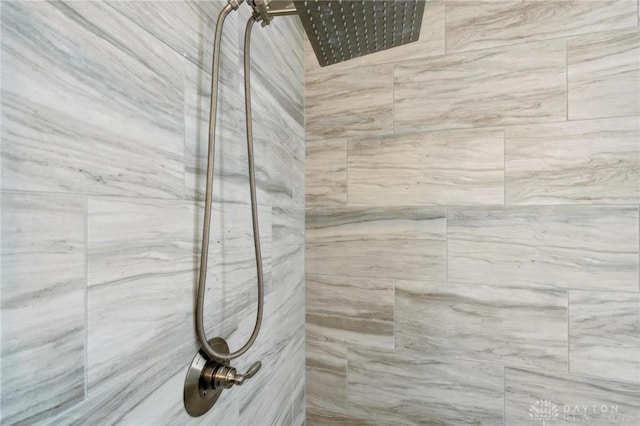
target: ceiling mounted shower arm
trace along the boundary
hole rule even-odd
[[[292,1],[288,0],[273,0],[268,3],[264,0],[248,0],[248,4],[253,8],[253,18],[256,22],[260,22],[262,27],[269,25],[275,16],[283,16],[298,15]]]

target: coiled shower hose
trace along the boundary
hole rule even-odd
[[[212,202],[215,144],[215,132],[221,37],[225,19],[234,8],[228,3],[220,13],[217,21],[214,42],[211,89],[210,115],[209,120],[207,169],[204,222],[196,306],[196,332],[199,343],[204,352],[212,359],[223,361],[239,357],[251,347],[257,338],[262,322],[264,289],[256,195],[253,150],[250,81],[250,51],[251,31],[255,20],[252,16],[247,23],[244,40],[244,80],[248,165],[254,242],[257,276],[258,298],[257,314],[255,325],[251,335],[245,344],[238,350],[229,354],[218,353],[210,344],[205,332],[203,316],[206,282]]]

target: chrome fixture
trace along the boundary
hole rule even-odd
[[[197,338],[201,348],[192,361],[185,380],[184,401],[186,411],[192,416],[200,416],[209,410],[216,402],[223,390],[242,385],[259,371],[262,365],[260,361],[255,362],[246,373],[240,374],[231,365],[231,360],[245,354],[254,343],[261,328],[264,300],[264,289],[255,182],[252,124],[250,70],[250,48],[252,27],[255,22],[260,22],[263,27],[269,24],[275,16],[299,15],[319,61],[322,66],[346,60],[417,40],[424,7],[424,0],[404,1],[313,1],[247,0],[253,11],[247,23],[244,39],[244,82],[248,167],[255,255],[256,261],[258,302],[255,325],[249,338],[237,351],[230,352],[226,341],[219,337],[209,340],[206,335],[203,316],[211,219],[215,145],[215,133],[221,37],[225,19],[232,11],[237,9],[244,0],[229,0],[220,13],[216,25],[213,50],[205,204],[202,245],[195,312],[195,326]]]

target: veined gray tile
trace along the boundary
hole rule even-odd
[[[443,57],[396,64],[394,74],[394,120],[396,132],[450,128],[483,127],[520,123],[557,121],[566,119],[565,40],[551,40],[450,55]]]
[[[541,287],[552,286],[567,288],[596,289],[627,291],[638,291],[638,207],[574,206],[530,206],[524,207],[470,209],[448,209],[448,278],[452,281],[517,286]]]
[[[348,396],[349,412],[382,424],[406,425],[459,424],[503,425],[503,366],[460,361],[447,361],[425,360],[424,356],[413,357],[400,353],[350,349],[348,355]]]
[[[311,406],[307,406],[306,411],[306,426],[377,426],[380,424],[374,420],[368,420],[364,418],[355,416],[355,415],[344,410],[332,410]]]
[[[299,426],[304,425],[305,419],[305,406],[306,400],[305,395],[306,373],[305,375],[306,365],[305,342],[305,327],[303,324],[298,331],[292,346],[292,362],[293,366],[292,373],[292,426]]]
[[[347,407],[347,387],[347,345],[343,343],[317,339],[307,330],[306,345],[306,400],[307,410],[312,407],[329,412],[345,412]]]
[[[251,363],[261,359],[263,365],[261,371],[245,386],[234,390],[235,396],[240,402],[240,415],[239,424],[249,426],[255,424],[257,418],[263,424],[289,424],[291,416],[293,378],[291,372],[291,359],[294,349],[300,345],[297,339],[302,339],[304,287],[301,282],[297,287],[276,290],[265,297],[265,302],[262,329],[254,345],[248,355],[237,360],[236,366],[239,371],[245,371]],[[238,331],[229,340],[230,349],[238,348],[249,336],[255,320],[255,306],[248,308],[238,315],[240,319]]]
[[[445,51],[445,3],[441,1],[428,1],[425,5],[420,32],[419,40],[405,45],[396,47],[331,65],[331,71],[337,71],[372,65],[422,58],[426,57],[444,55]],[[324,71],[319,65],[312,48],[305,36],[305,60],[307,72],[317,73]]]
[[[305,217],[304,206],[299,207],[292,203],[287,203],[287,205],[274,205],[272,209],[272,233],[274,252],[276,251],[276,246],[293,246],[299,248],[304,247]]]
[[[529,425],[546,417],[552,425],[566,425],[587,424],[636,426],[640,418],[640,385],[593,378],[589,378],[550,372],[544,370],[528,371],[519,369],[505,368],[505,425]],[[548,401],[553,404],[546,413],[535,417],[534,407],[544,401]]]
[[[334,72],[330,67],[317,73],[306,71],[305,100],[305,123],[306,139],[334,139],[349,136],[391,134],[393,130],[393,65],[389,64],[358,68]]]
[[[319,211],[307,210],[306,223],[306,271],[311,274],[422,280],[439,280],[445,277],[445,225],[444,208],[370,208],[368,209],[336,209]]]
[[[85,376],[85,272],[84,257],[85,249],[85,198],[76,196],[2,193],[2,234],[2,334],[1,404],[3,424],[31,424],[62,411],[84,398]]]
[[[569,292],[569,319],[570,367],[571,373],[605,377],[632,382],[640,383],[640,295],[636,293],[624,293],[573,291]]]
[[[585,1],[579,0],[515,1],[502,0],[500,1],[450,1],[446,3],[446,32],[447,52],[466,51],[516,43],[590,33],[636,26],[636,5],[633,1],[623,0],[602,1],[598,0]]]
[[[335,140],[314,140],[306,141],[305,174],[305,190],[306,194],[305,203],[306,208],[319,207],[345,207],[347,203],[347,144],[345,139],[337,139]]]
[[[638,117],[606,119],[507,127],[505,131],[505,151],[506,201],[510,204],[581,204],[585,203],[618,204],[635,204],[640,198],[640,154],[638,144],[640,137],[640,122]]]
[[[640,96],[637,91],[640,86],[640,34],[636,31],[618,32],[584,35],[567,40],[568,115],[569,119],[580,119],[629,115],[640,115]]]
[[[567,371],[567,292],[560,290],[503,288],[473,284],[436,283],[411,281],[396,281],[396,347],[433,357],[458,357],[514,365],[536,367],[563,371]]]
[[[146,361],[150,348],[160,354],[191,340],[193,323],[193,299],[197,276],[196,271],[199,259],[200,210],[192,203],[179,201],[143,200],[91,199],[89,205],[89,317],[88,350],[90,390],[94,392],[106,387],[117,387],[121,378]],[[208,334],[228,335],[235,327],[234,314],[243,307],[256,303],[255,264],[249,214],[250,206],[225,204],[222,208],[214,205],[205,316]],[[270,217],[268,209],[261,209],[262,217],[268,224],[262,236],[264,252],[265,278],[270,277]],[[148,321],[153,321],[156,327],[149,328]]]
[[[183,198],[183,169],[182,165],[184,130],[182,107],[183,89],[181,56],[111,7],[99,2],[4,2],[2,14],[2,100],[3,130],[2,175],[4,188],[24,190],[67,192],[170,198]]]
[[[331,340],[370,347],[376,347],[384,349],[394,349],[394,282],[390,280],[314,275],[307,275],[306,282],[306,327],[315,334],[322,335]]]
[[[148,31],[195,64],[210,73],[211,69],[214,36],[218,14],[228,2],[220,0],[206,1],[183,1],[109,1],[108,4]],[[221,44],[221,63],[223,67],[231,57],[237,56],[237,47],[235,43],[237,31],[237,14],[233,13],[227,17],[224,26],[224,35],[231,34],[234,38],[226,39]]]
[[[486,204],[504,204],[504,145],[502,129],[477,129],[392,136],[375,139],[350,140],[348,144],[348,202],[350,207],[357,206],[393,205],[398,206]]]
[[[238,425],[239,402],[232,391],[223,392],[212,410],[201,417],[192,417],[188,415],[184,407],[183,395],[185,378],[187,369],[186,359],[181,359],[181,363],[176,363],[177,371],[164,383],[127,411],[112,416],[113,420],[118,419],[116,424],[126,426],[154,425],[161,426],[188,425]]]
[[[213,199],[237,202],[249,200],[249,194],[246,146],[244,128],[244,108],[240,77],[236,72],[229,75],[222,74],[218,89],[219,98],[218,103],[215,140],[216,148],[215,153]],[[185,197],[190,199],[204,200],[207,168],[210,92],[211,76],[187,60],[183,60],[185,89],[184,96],[184,109],[185,131],[184,156]],[[239,67],[237,57],[229,66]],[[224,40],[234,37],[227,35]]]
[[[304,210],[305,206],[305,141],[304,136],[299,139],[298,143],[294,146],[293,165],[292,180],[293,178],[292,187],[292,201],[295,206]]]
[[[181,395],[179,401],[170,401],[171,405],[159,407],[158,403],[167,401],[173,397],[165,397],[167,381],[176,375],[182,375],[183,379],[188,365],[196,352],[195,342],[191,341],[169,350],[156,353],[156,356],[148,356],[144,363],[137,365],[125,379],[115,388],[109,387],[89,392],[89,397],[58,416],[47,420],[44,424],[48,426],[58,426],[96,424],[108,426],[120,424],[132,424],[134,420],[141,416],[150,419],[163,414],[167,415],[166,422],[173,418],[181,419],[184,413],[173,412],[182,402]],[[144,413],[155,399],[156,403],[154,413]],[[223,395],[220,401],[223,405],[227,405]],[[163,423],[157,423],[170,425],[176,423]],[[173,392],[174,397],[179,392]],[[200,420],[208,419],[206,416]]]

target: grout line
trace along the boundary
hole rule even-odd
[[[571,373],[570,364],[570,289],[567,289],[567,373]]]
[[[507,188],[506,169],[506,129],[507,128],[503,127],[503,205],[507,206],[506,186]]]
[[[565,102],[566,116],[566,120],[569,121],[569,105],[568,98],[569,94],[568,75],[568,40],[569,39],[565,38],[565,96],[566,104]]]
[[[89,289],[88,280],[88,247],[89,243],[88,238],[88,228],[89,200],[88,196],[85,196],[84,201],[84,258],[84,399],[88,399],[88,360],[89,362],[88,353],[88,311],[89,307],[88,302],[88,293]]]
[[[444,12],[443,21],[444,21],[443,26],[444,47],[444,55],[442,56],[446,56],[448,52],[447,39],[447,4],[445,0],[443,3]]]
[[[347,136],[335,136],[323,138],[315,138],[307,139],[307,141],[315,141],[332,140],[346,138],[355,141],[362,141],[375,140],[392,139],[398,137],[429,134],[442,132],[473,131],[492,130],[511,128],[551,125],[565,123],[620,119],[627,118],[639,118],[640,114],[631,114],[629,115],[621,115],[574,119],[567,119],[566,116],[558,120],[540,121],[525,121],[511,124],[507,123],[497,123],[492,125],[480,126],[470,126],[420,129],[410,129],[406,131],[401,131],[390,134],[357,135]]]
[[[396,318],[397,308],[397,281],[393,279],[393,333],[394,343],[393,347],[394,352],[397,351],[397,322]]]
[[[447,55],[467,54],[477,52],[515,47],[516,46],[522,46],[527,44],[548,42],[551,41],[565,40],[568,38],[574,38],[586,36],[611,34],[620,33],[630,33],[637,32],[638,25],[632,25],[620,28],[608,29],[598,31],[586,32],[578,34],[564,34],[548,38],[536,38],[526,39],[512,43],[499,44],[490,46],[483,47],[476,49],[467,49],[451,51],[452,52],[446,51]],[[435,55],[433,56],[395,61],[395,63],[404,63],[412,61],[419,61],[438,58],[441,58],[446,55]]]
[[[346,412],[348,413],[350,412],[349,407],[349,396],[348,375],[348,368],[349,362],[348,364],[349,354],[349,345],[345,344],[346,351],[345,352],[345,400],[346,398],[345,403]]]
[[[449,232],[449,219],[448,221],[449,213],[449,207],[445,207],[444,211],[445,229],[445,233],[444,237],[445,241],[445,282],[449,282],[449,250],[448,246]]]
[[[346,186],[345,190],[346,194],[346,208],[350,207],[349,206],[349,176],[348,155],[349,157],[348,148],[348,139],[345,138],[343,142],[344,142],[345,157],[344,158],[345,163],[346,179]]]
[[[396,66],[394,63],[391,68],[391,102],[392,112],[391,116],[392,126],[392,134],[395,135],[396,133],[396,127],[395,104],[395,78]]]
[[[506,426],[506,368],[503,364],[503,426]]]
[[[545,292],[554,291],[559,292],[563,291],[600,293],[627,295],[637,295],[639,292],[635,290],[614,290],[603,288],[587,289],[583,288],[579,289],[573,289],[569,287],[552,286],[550,285],[543,286],[515,285],[500,285],[493,283],[471,281],[467,282],[456,280],[447,280],[448,283],[456,285],[481,286],[498,289],[520,289],[541,292]],[[312,279],[333,278],[347,278],[367,280],[377,280],[394,281],[394,285],[398,282],[429,283],[435,283],[439,281],[435,278],[423,279],[404,279],[374,276],[353,275],[345,274],[338,274],[316,273],[308,272],[305,276]],[[432,240],[414,240],[417,241],[434,241]]]

